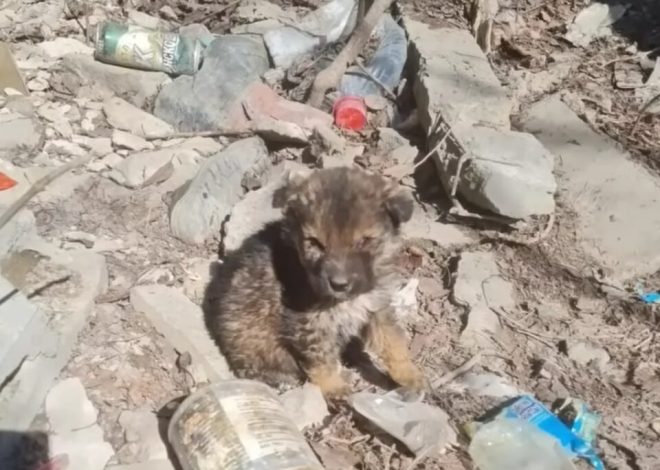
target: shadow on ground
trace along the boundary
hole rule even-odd
[[[617,21],[613,26],[613,30],[620,35],[628,39],[637,45],[640,51],[654,51],[652,56],[656,57],[660,55],[660,1],[656,0],[637,0],[624,2],[620,0],[598,0],[599,3],[611,5],[629,4],[630,6],[622,18]]]
[[[48,434],[41,432],[18,432],[14,431],[0,430],[0,469],[7,470],[49,470],[54,467],[48,465],[49,457],[49,445]]]

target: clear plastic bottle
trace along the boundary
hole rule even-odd
[[[526,421],[502,417],[498,418],[481,426],[472,438],[468,452],[479,470],[575,470],[574,466],[557,441],[549,435]]]
[[[335,120],[338,126],[354,130],[358,130],[366,124],[366,108],[363,102],[364,97],[372,95],[383,95],[383,88],[373,80],[374,78],[389,90],[393,92],[399,83],[407,58],[407,40],[405,30],[387,13],[379,23],[374,33],[379,39],[378,47],[366,68],[368,75],[356,67],[348,71],[342,78],[339,89],[341,96],[336,102],[334,108]]]
[[[168,431],[168,438],[184,470],[323,470],[310,447],[291,420],[287,417],[279,399],[272,389],[261,382],[237,379],[219,382],[208,386],[192,394],[179,407],[172,418]]]

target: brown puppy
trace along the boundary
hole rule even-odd
[[[305,175],[292,175],[274,198],[274,205],[283,207],[284,219],[267,226],[244,242],[240,249],[230,254],[208,287],[205,308],[207,326],[232,368],[239,376],[257,378],[273,385],[300,381],[306,377],[319,386],[327,396],[343,395],[350,390],[339,358],[348,342],[355,337],[362,339],[366,349],[379,357],[392,379],[401,385],[418,389],[424,386],[423,376],[411,360],[404,331],[397,325],[390,301],[402,278],[397,273],[394,258],[400,251],[399,226],[411,217],[413,206],[411,197],[396,185],[379,176],[355,169],[332,168]]]

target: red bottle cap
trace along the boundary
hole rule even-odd
[[[362,98],[350,96],[342,96],[334,103],[333,112],[335,123],[340,128],[356,131],[363,129],[367,121],[367,107]]]

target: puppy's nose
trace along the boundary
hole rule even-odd
[[[329,277],[329,282],[332,289],[336,292],[344,292],[348,290],[349,286],[349,281],[346,275],[337,274]]]

